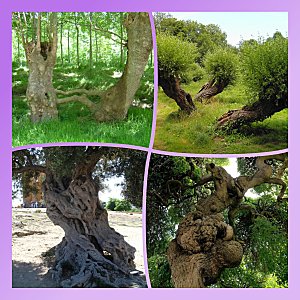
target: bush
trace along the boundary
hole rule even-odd
[[[106,209],[114,211],[116,206],[116,201],[118,201],[118,199],[113,198],[109,198],[109,200],[106,204]]]
[[[219,48],[214,51],[207,54],[204,59],[204,66],[206,71],[211,79],[214,79],[216,83],[222,84],[226,86],[233,83],[237,79],[238,71],[238,56],[230,49]]]
[[[130,211],[132,210],[132,206],[130,202],[126,200],[122,200],[114,198],[110,198],[106,205],[106,209],[113,211]]]
[[[151,287],[156,288],[169,288],[174,287],[171,280],[171,271],[167,259],[166,255],[162,254],[158,255],[155,255],[151,257],[148,258],[148,263],[149,275],[151,283]]]
[[[197,48],[195,44],[180,39],[180,38],[163,33],[159,33],[157,36],[158,62],[159,68],[163,73],[168,75],[172,74],[178,77],[184,76],[185,72],[187,72],[191,65],[194,63],[197,56]]]
[[[115,209],[113,210],[118,211],[130,211],[132,208],[132,206],[130,202],[126,200],[119,200],[116,204]]]
[[[242,59],[242,72],[245,85],[247,86],[254,103],[257,99],[275,101],[281,99],[287,99],[288,91],[288,40],[280,34],[275,34],[274,37],[258,43],[243,43],[241,47]]]
[[[182,82],[188,84],[193,81],[195,82],[199,81],[203,78],[205,74],[205,70],[198,64],[196,63],[192,63],[194,64],[191,64],[185,74],[182,75]]]

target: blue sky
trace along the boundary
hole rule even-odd
[[[288,36],[288,12],[170,12],[175,18],[183,20],[193,20],[205,25],[210,24],[218,24],[222,31],[226,32],[228,43],[234,46],[237,46],[241,40],[245,40],[253,38],[257,39],[260,37],[266,38],[273,35],[275,31],[280,31],[284,36]]]

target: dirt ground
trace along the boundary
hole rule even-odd
[[[55,283],[48,272],[51,264],[51,259],[42,255],[47,251],[58,244],[62,240],[64,233],[60,227],[53,224],[47,216],[44,209],[22,208],[13,208],[13,220],[12,224],[13,228],[12,241],[13,279],[12,277],[13,287],[56,287]],[[144,272],[142,228],[142,215],[138,213],[131,213],[113,212],[109,211],[109,220],[110,226],[123,235],[125,239],[128,243],[136,248],[135,261],[137,270]]]

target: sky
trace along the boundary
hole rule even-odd
[[[106,202],[111,198],[123,199],[123,198],[122,194],[121,196],[122,188],[119,184],[123,183],[124,181],[124,177],[115,177],[113,176],[104,181],[104,184],[108,187],[101,192],[99,192],[99,198],[102,202]]]
[[[288,12],[170,12],[171,15],[178,19],[185,20],[191,20],[196,21],[205,25],[212,24],[219,25],[222,31],[226,32],[228,43],[234,46],[237,46],[241,40],[247,40],[252,38],[257,39],[262,36],[265,39],[273,35],[276,31],[280,31],[286,38],[288,35]]]

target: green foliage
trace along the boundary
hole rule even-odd
[[[274,35],[274,37],[267,40],[254,43],[246,43],[242,44],[241,49],[242,56],[241,58],[243,75],[244,77],[244,83],[248,88],[253,101],[258,99],[273,102],[275,106],[280,99],[287,99],[288,89],[288,40],[280,35]]]
[[[193,81],[195,82],[199,81],[204,78],[205,72],[204,68],[200,67],[200,65],[196,63],[192,63],[194,64],[191,64],[185,73],[183,74],[181,79],[182,83],[188,84],[189,83]]]
[[[109,200],[106,204],[106,208],[109,210],[114,211],[130,211],[132,210],[132,206],[130,202],[127,200],[113,198],[109,198]]]
[[[256,219],[252,225],[247,228],[251,231],[248,232],[249,236],[248,247],[245,249],[242,263],[237,268],[231,269],[226,269],[222,274],[219,283],[212,287],[220,287],[243,288],[251,287],[270,288],[284,288],[288,287],[288,263],[287,234],[267,219],[261,217]]]
[[[155,255],[148,258],[148,265],[149,275],[151,279],[151,287],[154,288],[170,288],[174,287],[171,280],[171,271],[167,259],[166,255],[160,254],[162,255]]]
[[[238,64],[238,58],[236,54],[232,50],[220,48],[216,50],[207,54],[204,59],[204,66],[211,80],[213,80],[217,83],[226,86],[234,83],[237,78]]]
[[[174,75],[178,77],[182,76],[190,67],[194,62],[197,54],[197,50],[196,46],[192,43],[185,41],[181,40],[180,38],[163,33],[159,33],[161,34],[157,34],[157,39],[158,59],[159,69],[165,74],[170,74]]]
[[[218,25],[212,24],[204,25],[195,21],[187,20],[178,20],[170,15],[166,14],[156,14],[155,17],[156,26],[158,33],[162,32],[170,35],[178,37],[179,39],[187,41],[195,44],[197,48],[197,54],[196,61],[202,66],[203,59],[206,54],[207,53],[219,47],[223,47],[223,48],[227,46],[226,37],[226,33],[222,32]]]
[[[268,219],[264,218],[257,218],[254,224],[251,229],[251,242],[250,246],[253,257],[254,266],[258,269],[268,274],[275,274],[281,284],[287,283],[288,277],[288,267],[287,263],[288,259],[288,245],[287,234],[282,231],[279,227],[273,224]]]

